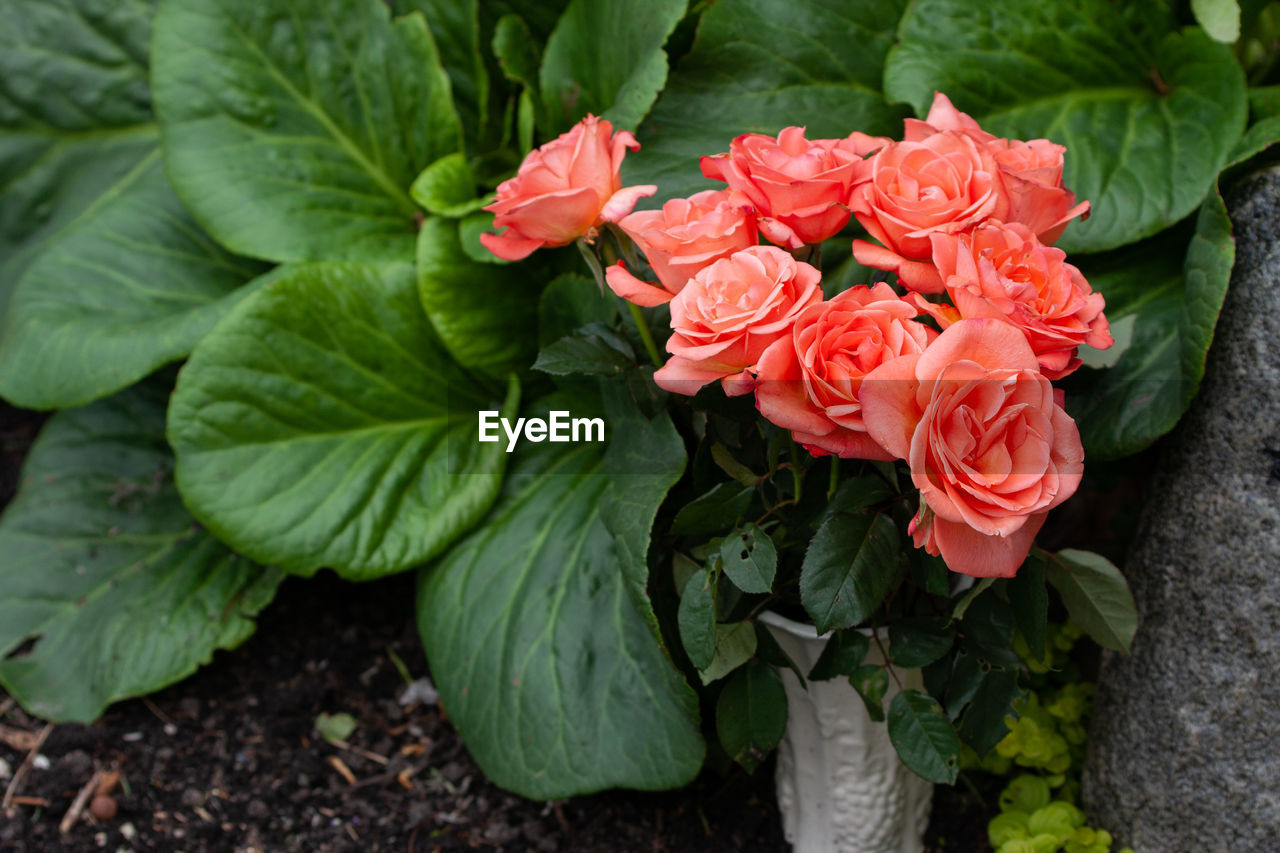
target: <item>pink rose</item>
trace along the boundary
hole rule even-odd
[[[635,277],[620,262],[606,270],[607,283],[616,294],[636,304],[652,306],[667,302],[680,291],[692,276],[715,261],[757,243],[756,229],[744,199],[724,190],[700,192],[687,199],[674,199],[665,203],[660,211],[637,211],[621,219],[617,224],[643,252],[662,286],[656,287]]]
[[[807,243],[817,243],[835,235],[850,219],[849,203],[854,186],[866,179],[865,156],[889,143],[887,139],[871,137],[856,132],[843,139],[806,140],[803,127],[787,127],[776,138],[761,134],[745,134],[733,140],[728,153],[701,158],[701,169],[706,177],[727,182],[730,189],[744,194],[754,207],[761,233],[773,243],[798,249]]]
[[[918,313],[915,307],[897,296],[890,285],[881,283],[872,287],[856,286],[827,301],[810,306],[797,319],[790,332],[766,348],[755,369],[757,405],[762,415],[774,424],[793,431],[794,439],[818,455],[833,454],[846,458],[895,459],[867,434],[858,395],[864,377],[885,362],[906,355],[919,355],[937,333],[913,319]]]
[[[1026,556],[1049,510],[1067,499],[1078,487],[1083,469],[1083,451],[1076,425],[1063,409],[1048,379],[1039,372],[1036,358],[1020,331],[1004,321],[966,318],[950,326],[918,356],[910,355],[887,362],[866,377],[860,394],[866,431],[893,456],[906,459],[921,497],[921,510],[910,530],[917,544],[939,552],[951,570],[979,577],[1012,577]]]
[[[1062,186],[1065,147],[1044,139],[1025,141],[999,138],[983,130],[975,119],[955,108],[945,95],[936,92],[933,104],[924,121],[909,118],[905,122],[905,139],[919,141],[934,133],[946,131],[958,132],[968,136],[991,153],[997,164],[1001,189],[1008,207],[1000,219],[1025,224],[1047,245],[1053,245],[1071,220],[1078,217],[1088,218],[1089,202],[1075,203],[1075,194]]]
[[[616,221],[630,212],[640,198],[653,195],[658,188],[651,185],[621,187],[620,168],[627,149],[637,150],[640,146],[629,131],[614,132],[610,121],[588,115],[568,132],[528,154],[515,176],[498,185],[496,201],[483,209],[495,213],[494,227],[507,229],[501,234],[482,234],[481,243],[500,258],[513,261],[523,259],[539,248],[567,245],[603,223]]]
[[[860,187],[853,200],[853,215],[882,246],[861,240],[853,241],[853,254],[861,264],[896,272],[901,283],[910,290],[929,293],[942,292],[942,282],[931,261],[930,236],[934,233],[954,233],[963,231],[991,216],[1000,217],[1006,205],[997,176],[997,167],[991,154],[964,133],[948,131],[932,134],[919,141],[894,142],[871,157],[871,180]]]
[[[819,270],[774,247],[754,246],[714,263],[697,273],[669,303],[673,333],[666,344],[672,356],[654,375],[655,382],[667,391],[690,395],[709,382],[719,379],[729,395],[749,393],[753,382],[744,372],[754,365],[770,344],[787,334],[796,317],[809,306],[822,299]]]
[[[1024,333],[1046,378],[1055,381],[1075,371],[1081,364],[1075,353],[1081,344],[1104,350],[1114,344],[1104,313],[1104,296],[1093,291],[1076,266],[1066,263],[1064,251],[1042,245],[1026,225],[989,220],[965,235],[933,234],[933,260],[955,308],[930,304],[916,296],[918,306],[932,314],[944,329],[958,318],[990,318],[1007,321]]]

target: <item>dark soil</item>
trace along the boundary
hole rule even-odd
[[[9,812],[0,812],[0,850],[219,851],[424,851],[474,849],[501,851],[787,851],[773,793],[771,761],[750,777],[737,769],[725,777],[709,770],[687,789],[656,793],[613,791],[549,803],[526,801],[486,782],[437,704],[400,704],[405,685],[397,661],[416,679],[428,671],[412,621],[412,577],[400,576],[366,585],[346,584],[326,573],[311,580],[289,579],[260,619],[259,632],[239,650],[218,653],[212,664],[182,683],[145,699],[121,702],[91,726],[68,724],[52,727],[35,766],[14,792],[20,798]],[[971,853],[988,849],[985,837],[986,812],[976,793],[939,786],[926,850]],[[96,768],[121,772],[113,819],[98,821],[86,813],[65,837],[58,825]],[[0,412],[0,506],[16,484],[16,464],[42,418],[5,408]],[[313,730],[317,714],[349,712],[359,723],[345,747],[327,743]],[[44,726],[0,695],[0,725],[35,733]],[[0,759],[16,772],[27,754],[0,739]],[[11,784],[0,766],[0,791]]]

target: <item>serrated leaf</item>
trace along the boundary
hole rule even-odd
[[[904,690],[896,695],[891,702],[888,720],[888,730],[890,739],[903,763],[911,770],[928,781],[943,784],[951,784],[955,781],[959,767],[960,740],[939,704],[931,697],[916,690]]]
[[[862,700],[871,719],[875,722],[883,722],[885,718],[883,698],[888,689],[889,677],[887,670],[880,665],[868,664],[856,668],[849,678],[851,684]]]
[[[660,464],[644,490],[634,478],[620,494],[599,445],[538,444],[521,449],[498,506],[483,525],[419,576],[418,624],[444,707],[485,775],[496,784],[530,798],[556,798],[616,786],[653,789],[684,785],[700,770],[703,755],[696,698],[659,645],[648,617],[636,610],[629,579],[644,576],[648,528],[666,490],[679,475],[679,468]],[[606,508],[618,498],[644,494],[643,514],[627,506],[633,526],[624,531],[606,524]],[[587,413],[588,399],[545,403]],[[677,438],[667,421],[660,439]]]
[[[717,624],[716,629],[714,656],[710,664],[699,672],[703,685],[708,684],[723,677],[742,665],[754,655],[757,645],[756,633],[750,620],[727,624]]]
[[[1012,711],[1012,705],[1021,692],[1018,686],[1018,674],[1016,670],[990,669],[984,671],[977,687],[968,704],[968,709],[960,720],[957,730],[962,740],[971,747],[980,757],[985,755],[1010,731],[1004,720]]]
[[[809,674],[811,680],[819,681],[851,676],[862,666],[870,647],[870,639],[858,630],[835,630],[827,641]]]
[[[611,327],[601,323],[593,323],[544,347],[539,353],[533,368],[553,375],[616,375],[635,366],[635,355],[629,343]]]
[[[507,454],[503,442],[478,443],[478,411],[503,409],[511,417],[517,396],[513,390],[505,404],[489,396],[444,352],[422,314],[409,265],[316,264],[303,266],[247,298],[200,343],[180,376],[169,413],[169,438],[177,453],[177,479],[186,503],[204,524],[239,551],[304,575],[329,566],[348,578],[371,578],[415,567],[440,551],[482,516],[497,495]]]
[[[38,256],[18,281],[0,339],[0,395],[19,406],[38,409],[68,407],[93,401],[133,384],[161,365],[185,357],[215,323],[266,278],[244,286],[267,269],[264,265],[230,255],[200,231],[169,188],[158,150],[98,203],[94,214],[64,227],[54,249]]]
[[[666,80],[667,60],[663,45],[684,14],[687,0],[613,0],[607,4],[591,0],[571,0],[545,47],[540,74],[540,89],[554,130],[565,130],[588,112],[604,116],[621,129],[634,129],[649,109]]]
[[[716,644],[715,589],[706,570],[699,570],[693,574],[683,588],[677,614],[677,623],[682,643],[689,658],[695,669],[702,670],[709,666],[714,656]]]
[[[692,51],[680,60],[641,134],[643,148],[624,161],[624,184],[658,184],[659,192],[650,205],[712,187],[699,171],[699,157],[728,150],[730,140],[748,131],[775,134],[788,125],[806,125],[808,138],[842,138],[855,129],[872,135],[899,134],[904,110],[887,105],[880,92],[883,60],[892,43],[905,0],[879,0],[854,6],[842,0],[718,0],[703,12]]]
[[[48,421],[23,464],[23,487],[0,520],[0,683],[32,713],[55,721],[92,722],[110,702],[151,692],[182,679],[210,660],[215,649],[236,647],[254,631],[253,617],[270,601],[281,578],[279,571],[260,568],[237,556],[198,526],[182,505],[171,478],[173,459],[163,437],[168,384],[152,381],[86,407],[60,412]],[[38,638],[30,650],[18,650],[28,638]]]
[[[885,92],[890,99],[910,102],[923,117],[936,90],[946,93],[959,109],[970,113],[995,135],[1026,139],[1046,137],[1067,147],[1064,184],[1092,205],[1090,219],[1072,224],[1056,245],[1070,254],[1108,250],[1155,234],[1193,212],[1243,130],[1246,116],[1244,76],[1232,52],[1198,30],[1136,29],[1121,4],[1095,0],[1069,5],[1047,0],[990,0],[976,18],[969,0],[917,0],[904,16],[897,45],[885,66]]]
[[[183,202],[223,245],[242,254],[279,261],[328,260],[376,260],[412,245],[416,210],[407,188],[427,165],[461,148],[461,127],[451,99],[450,83],[423,15],[411,14],[392,23],[385,2],[372,0],[166,0],[157,15],[153,43],[153,92],[163,132],[167,172]]]
[[[1072,620],[1102,646],[1128,653],[1137,627],[1137,612],[1131,592],[1123,576],[1113,564],[1101,555],[1073,549],[1065,549],[1053,554],[1046,554],[1046,577],[1060,593]]]
[[[769,592],[773,583],[778,558],[776,548],[768,533],[756,525],[749,523],[738,528],[723,540],[720,550],[721,563],[724,571],[738,588],[747,593],[760,594]]]
[[[937,622],[916,618],[905,618],[893,621],[889,627],[889,655],[895,665],[906,668],[924,667],[945,655],[951,648],[954,638],[953,632]]]
[[[777,746],[785,732],[787,720],[787,703],[785,689],[776,671],[769,665],[759,662],[752,662],[735,672],[721,691],[716,708],[717,733],[721,744],[730,757],[750,773]]]
[[[856,515],[838,514],[827,520],[820,528],[807,548],[801,570],[800,585],[801,601],[819,632],[856,625],[870,617],[880,605],[899,576],[899,534],[892,520],[884,515]]]
[[[489,198],[476,198],[476,178],[464,154],[459,152],[447,155],[437,160],[425,168],[414,181],[410,188],[410,194],[429,214],[453,218],[461,218],[483,207],[489,202]]]
[[[716,534],[735,524],[747,510],[754,494],[754,488],[745,488],[735,483],[721,483],[684,506],[677,514],[671,525],[671,532],[676,535]]]

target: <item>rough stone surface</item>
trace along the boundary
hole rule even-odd
[[[1166,447],[1126,569],[1142,619],[1131,657],[1109,654],[1103,663],[1085,774],[1084,801],[1095,821],[1140,853],[1280,851],[1280,171],[1270,170],[1244,180],[1228,197],[1237,239],[1236,265],[1198,398]]]

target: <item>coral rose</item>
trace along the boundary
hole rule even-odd
[[[1049,381],[1039,372],[1036,358],[1020,331],[1005,321],[967,318],[950,326],[918,356],[907,356],[884,363],[865,378],[860,395],[867,432],[895,457],[906,459],[921,497],[921,510],[910,530],[917,543],[940,554],[952,571],[980,577],[1012,577],[1026,556],[1049,510],[1068,498],[1078,487],[1083,469],[1083,451],[1076,425],[1063,409]]]
[[[919,355],[938,333],[913,319],[918,313],[915,307],[898,297],[889,285],[881,282],[873,287],[856,286],[827,301],[809,307],[797,319],[789,334],[767,347],[755,368],[757,405],[762,415],[774,424],[793,431],[795,440],[817,455],[833,454],[846,458],[895,459],[867,434],[858,395],[864,376],[889,360],[906,355]]]
[[[528,154],[515,176],[498,185],[496,201],[483,209],[495,213],[494,227],[507,229],[502,233],[481,235],[481,243],[500,259],[521,260],[539,248],[567,245],[605,222],[615,222],[630,212],[640,198],[653,195],[657,189],[653,184],[622,188],[619,170],[627,149],[636,150],[640,147],[630,131],[613,132],[612,123],[589,114],[569,131]]]
[[[754,246],[714,263],[697,273],[669,303],[673,333],[666,344],[672,358],[654,374],[655,383],[666,390],[691,396],[706,384],[719,378],[730,396],[750,392],[753,383],[744,371],[753,366],[768,346],[788,333],[798,314],[822,299],[819,270],[781,250],[766,246]]]
[[[607,285],[619,296],[638,305],[653,306],[667,302],[680,291],[692,276],[715,261],[756,244],[756,228],[745,201],[724,190],[699,192],[687,199],[674,199],[665,203],[660,211],[635,211],[619,221],[618,225],[643,252],[662,286],[656,287],[635,277],[620,262],[606,270]]]
[[[995,161],[990,153],[964,133],[947,131],[933,134],[919,141],[904,141],[891,144],[871,158],[871,178],[853,195],[853,215],[882,246],[861,240],[853,241],[853,254],[861,264],[896,272],[903,286],[919,292],[934,293],[942,291],[942,282],[931,261],[930,236],[934,233],[954,233],[967,229],[989,217],[1000,217],[1007,204],[1000,190]]]
[[[734,139],[727,154],[703,157],[700,168],[706,177],[724,181],[734,190],[746,196],[754,207],[761,233],[773,243],[798,249],[807,243],[817,243],[835,235],[850,219],[849,206],[853,189],[867,177],[865,156],[890,143],[888,139],[872,137],[856,132],[843,139],[806,140],[803,127],[787,127],[776,138],[761,134],[745,134]]]
[[[944,329],[956,318],[993,318],[1007,321],[1023,331],[1045,376],[1053,381],[1062,378],[1078,369],[1077,348],[1082,344],[1103,350],[1114,344],[1103,311],[1105,304],[1102,294],[1094,292],[1077,267],[1065,262],[1065,252],[1043,245],[1026,225],[990,220],[964,235],[932,235],[933,260],[955,307],[933,305],[916,296],[917,304],[933,315]]]
[[[925,121],[910,119],[905,120],[905,139],[919,141],[937,132],[948,131],[958,132],[968,136],[991,153],[997,165],[1001,191],[1008,204],[1001,218],[1006,221],[1024,223],[1048,246],[1055,242],[1071,220],[1077,217],[1087,218],[1090,206],[1088,202],[1075,203],[1075,194],[1062,186],[1065,147],[1044,139],[1025,141],[999,138],[983,130],[975,119],[957,109],[945,95],[937,91]]]

